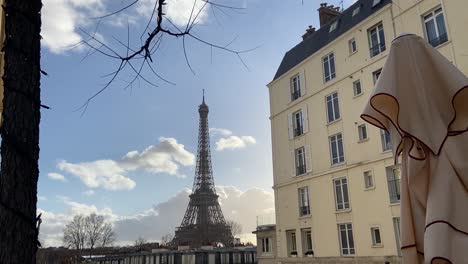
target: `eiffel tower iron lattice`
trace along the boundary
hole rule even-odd
[[[233,238],[230,227],[227,225],[220,206],[216,192],[213,176],[210,149],[209,135],[208,116],[209,109],[205,102],[203,94],[203,100],[198,111],[200,116],[199,125],[198,148],[195,174],[192,192],[190,196],[190,200],[180,227],[176,228],[175,236],[171,243],[174,245],[198,247],[205,245],[213,245],[221,242],[225,246],[231,246],[233,243]]]

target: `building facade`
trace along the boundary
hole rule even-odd
[[[385,62],[392,39],[403,33],[412,33],[422,36],[464,73],[468,75],[468,36],[464,28],[468,23],[468,17],[463,10],[468,10],[468,1],[438,0],[360,0],[344,11],[322,3],[319,9],[321,29],[309,28],[298,45],[286,53],[272,82],[268,84],[269,91],[276,218],[275,249],[276,263],[288,263],[321,261],[353,258],[359,262],[395,263],[399,261],[400,249],[399,231],[400,227],[400,172],[392,157],[390,137],[386,132],[367,124],[359,117]]]

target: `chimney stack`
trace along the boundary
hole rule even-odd
[[[319,10],[318,8],[320,23],[320,27],[327,24],[329,22],[341,14],[340,8],[339,7],[335,7],[332,5],[328,6],[328,4],[326,3],[321,3],[320,6]]]
[[[302,35],[302,39],[305,40],[312,36],[315,32],[316,30],[314,26],[313,28],[310,24],[307,30],[306,28],[306,31],[304,35]]]

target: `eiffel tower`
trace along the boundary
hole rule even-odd
[[[226,223],[220,206],[218,200],[218,196],[216,193],[212,170],[209,136],[208,115],[209,110],[205,102],[203,92],[203,100],[198,110],[200,116],[199,125],[199,130],[197,160],[192,193],[190,196],[190,200],[180,227],[176,228],[175,236],[171,244],[182,246],[199,247],[205,245],[214,245],[221,242],[224,246],[231,246],[233,243],[233,238],[230,227]]]

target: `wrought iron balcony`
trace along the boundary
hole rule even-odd
[[[448,41],[448,38],[447,34],[443,34],[436,38],[430,39],[429,38],[429,43],[434,47],[436,47]]]
[[[303,165],[297,166],[296,169],[296,175],[301,175],[306,173],[306,166],[305,164]]]
[[[377,55],[386,50],[386,48],[385,43],[380,43],[375,45],[371,47],[370,46],[370,51],[371,57],[373,57]]]
[[[300,206],[299,209],[299,215],[302,216],[310,215],[310,207],[308,206]]]
[[[298,91],[293,91],[291,94],[291,100],[293,101],[297,99],[301,96],[300,90],[296,90]]]
[[[301,126],[296,126],[298,127],[294,128],[294,137],[295,137],[299,136],[303,134],[303,127]]]

